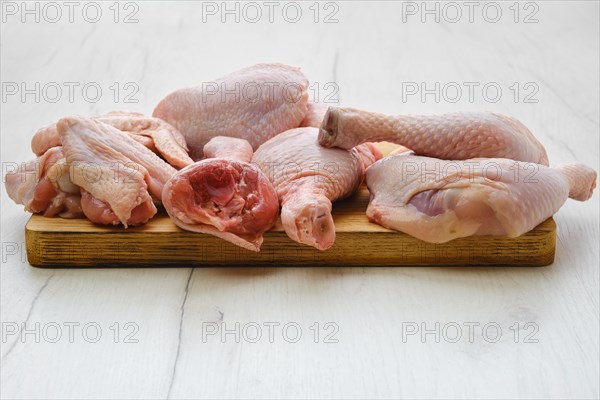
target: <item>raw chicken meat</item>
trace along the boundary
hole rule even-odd
[[[153,116],[164,120],[171,124],[185,136],[191,158],[195,160],[202,159],[204,145],[215,136],[235,137],[247,140],[254,149],[275,135],[289,129],[298,127],[306,114],[308,97],[308,81],[299,68],[281,64],[258,64],[232,73],[202,86],[184,88],[171,93],[159,103],[153,112]]]
[[[312,127],[319,128],[329,107],[326,103],[316,103],[309,100],[307,114],[299,127]],[[383,157],[378,148],[373,143],[366,142],[353,148],[360,154],[365,169],[376,161]]]
[[[22,163],[15,171],[8,172],[5,177],[5,185],[9,197],[18,204],[24,204],[26,212],[41,213],[45,216],[50,217],[58,215],[64,218],[71,218],[82,217],[79,187],[71,183],[69,176],[69,172],[61,146],[51,148],[41,156],[26,163]]]
[[[388,156],[404,154],[404,155],[413,154],[415,153],[411,150],[403,146],[400,146],[396,148],[389,153]]]
[[[111,126],[93,119],[75,116],[62,119],[56,124],[67,162],[70,166],[70,177],[72,182],[83,189],[82,207],[87,217],[96,222],[116,224],[121,223],[125,226],[144,223],[157,212],[150,193],[160,200],[164,185],[176,170],[127,134]]]
[[[289,130],[276,136],[265,143],[256,151],[253,160],[269,178],[276,189],[281,205],[281,219],[284,228],[289,237],[295,241],[313,246],[323,251],[331,247],[335,240],[335,228],[332,216],[332,202],[352,194],[359,186],[363,179],[365,167],[382,155],[370,144],[361,146],[360,150],[325,149],[317,144],[318,129],[309,127]]]
[[[370,220],[388,228],[404,232],[428,242],[441,243],[457,238],[473,235],[497,235],[515,237],[527,232],[554,214],[569,197],[582,201],[586,200],[591,196],[596,184],[596,172],[583,164],[571,164],[551,168],[536,164],[504,159],[475,159],[460,161],[445,161],[406,154],[387,157],[375,163],[367,170],[366,181],[372,197],[366,213]]]
[[[185,139],[182,134],[169,124],[157,118],[146,117],[142,114],[133,112],[115,111],[94,118],[92,119],[108,124],[124,132],[131,134],[134,139],[153,151],[163,156],[168,162],[177,167],[183,167],[194,162],[188,155]],[[37,156],[42,155],[51,147],[62,145],[55,123],[37,131],[32,140],[32,149]]]
[[[49,125],[42,128],[38,129],[34,135],[31,142],[31,148],[36,156],[41,156],[47,152],[50,148],[55,147],[61,145],[60,138],[56,129],[56,123],[54,123]]]
[[[169,180],[164,189],[163,196],[164,206],[174,223],[183,229],[196,232],[212,234],[239,246],[254,251],[259,251],[263,240],[263,234],[274,225],[278,216],[279,204],[276,192],[266,176],[256,167],[248,163],[252,157],[252,149],[249,143],[242,139],[227,137],[215,137],[205,145],[204,152],[207,157],[214,157],[197,162],[179,171]]]
[[[150,139],[159,154],[168,162],[174,166],[179,167],[184,167],[194,162],[189,156],[186,142],[184,136],[176,129],[173,126],[158,118],[145,117],[142,113],[118,112],[112,112],[98,118],[98,120],[114,127],[122,131],[132,134],[135,139],[143,142],[143,138]]]
[[[325,116],[319,135],[319,143],[325,147],[337,147],[348,149],[368,141],[387,141],[405,146],[413,150],[416,154],[450,160],[461,160],[480,157],[503,158],[548,165],[548,158],[544,147],[523,124],[514,118],[495,113],[485,112],[466,112],[427,116],[410,115],[400,116],[391,116],[350,108],[330,107]]]
[[[239,161],[248,163],[252,160],[253,154],[252,148],[246,140],[237,138],[217,136],[219,137],[212,138],[205,146],[203,151],[205,158],[219,158]]]
[[[304,118],[300,124],[300,127],[312,127],[319,128],[329,107],[328,103],[309,101],[306,114],[305,114]]]
[[[374,163],[382,158],[383,156],[381,152],[374,143],[367,142],[359,145],[351,149],[356,152],[359,156],[362,164],[365,171]]]
[[[85,190],[81,188],[81,207],[86,217],[91,221],[95,223],[107,225],[117,225],[122,222],[117,215],[113,212],[109,203],[100,200]],[[141,203],[132,209],[131,214],[127,220],[125,226],[133,226],[145,223],[157,212],[155,205],[151,202],[146,201]]]
[[[316,103],[309,100],[307,114],[299,127],[312,127],[319,128],[321,125],[324,117],[329,107],[326,103]],[[363,144],[359,145],[354,148],[360,155],[365,169],[383,156],[374,144],[368,142]]]

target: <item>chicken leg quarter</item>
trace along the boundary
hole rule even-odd
[[[371,197],[367,212],[369,219],[387,228],[402,231],[427,242],[442,243],[456,238],[474,235],[495,235],[515,237],[527,232],[554,214],[569,197],[582,201],[586,200],[591,196],[596,184],[596,172],[583,164],[570,164],[551,168],[536,164],[519,162],[507,159],[474,159],[462,161],[446,161],[427,157],[408,155],[397,155],[387,157],[372,165],[367,171],[366,178]]]
[[[514,118],[495,113],[485,112],[465,112],[426,116],[414,115],[392,116],[350,108],[329,107],[319,131],[319,143],[325,147],[339,147],[346,150],[365,142],[387,141],[399,144],[413,150],[416,154],[443,159],[458,160],[482,157],[497,158],[509,158],[515,160],[548,165],[548,158],[544,147],[523,124]]]

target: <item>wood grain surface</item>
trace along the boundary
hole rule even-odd
[[[279,221],[273,229],[267,233],[260,253],[248,251],[211,235],[184,231],[173,224],[164,211],[142,226],[130,228],[100,226],[83,219],[46,218],[38,215],[33,215],[26,226],[26,241],[28,261],[35,266],[94,266],[99,265],[130,266],[173,265],[187,266],[191,264],[207,266],[222,265],[238,266],[247,265],[295,266],[300,265],[391,265],[504,265],[543,266],[551,264],[554,260],[556,237],[556,225],[552,219],[548,219],[533,230],[517,238],[483,236],[462,238],[442,244],[427,243],[403,233],[386,229],[368,221],[365,212],[369,198],[368,190],[364,185],[356,196],[335,204],[333,214],[336,227],[336,243],[328,251],[319,251],[309,246],[299,244],[288,238]]]

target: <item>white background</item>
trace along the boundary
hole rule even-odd
[[[599,398],[599,353],[598,194],[585,204],[569,200],[556,216],[558,231],[556,263],[546,268],[309,268],[200,269],[180,268],[132,269],[36,269],[27,264],[24,254],[24,226],[29,216],[2,192],[1,317],[4,335],[1,345],[1,393],[3,398],[114,398],[279,397],[530,398]],[[32,15],[3,13],[1,48],[3,84],[46,85],[53,82],[64,87],[61,99],[54,103],[55,92],[42,93],[38,103],[33,96],[8,95],[3,86],[1,121],[2,164],[32,159],[28,143],[36,129],[71,113],[94,114],[125,108],[150,114],[159,100],[173,89],[214,79],[236,69],[259,62],[278,61],[300,66],[324,96],[328,82],[338,82],[340,104],[390,113],[428,113],[463,110],[493,110],[518,117],[545,143],[552,164],[579,160],[598,169],[599,143],[599,8],[597,2],[544,1],[519,4],[519,23],[511,2],[500,2],[502,15],[497,23],[486,22],[479,2],[469,23],[468,8],[461,6],[462,17],[455,23],[456,9],[441,7],[440,23],[432,16],[408,15],[401,2],[353,2],[321,3],[318,23],[310,2],[301,3],[302,16],[296,24],[285,20],[280,2],[270,24],[265,6],[260,22],[244,21],[256,15],[249,8],[236,24],[235,16],[205,15],[199,2],[137,2],[132,6],[119,5],[119,23],[109,2],[101,2],[101,20],[94,24],[83,19],[81,2],[69,23],[68,8],[61,4],[62,19],[52,24],[56,10],[40,8],[40,22]],[[456,103],[454,91],[436,101],[435,97],[406,96],[406,86],[425,81],[429,88],[455,81],[465,89]],[[202,334],[213,321],[229,329],[247,326],[247,338],[215,335],[203,340]],[[44,337],[6,335],[8,328],[24,324],[32,330],[37,322]],[[433,330],[440,323],[439,344],[434,334],[403,336],[410,322]],[[80,87],[92,81],[104,90],[96,103],[84,99]],[[122,102],[128,81],[139,87],[134,104]],[[303,330],[300,340],[293,344],[294,328],[282,336],[282,325],[295,322]],[[92,322],[102,329],[101,339],[93,344],[94,328],[84,338],[82,326]],[[494,327],[484,336],[481,329],[488,322],[502,327],[502,336],[494,344]],[[486,100],[480,89],[489,82],[503,90],[498,99],[491,88]],[[79,83],[71,103],[64,82]],[[324,343],[331,326],[337,326],[336,343]],[[477,82],[473,102],[462,82]],[[250,344],[255,332],[252,322],[262,326],[262,339]],[[138,343],[126,343],[123,335],[134,328]],[[267,322],[280,323],[270,343]],[[136,23],[122,23],[124,16],[135,10]],[[323,23],[324,16],[335,10],[336,23]],[[121,90],[117,103],[110,88],[116,81]],[[76,322],[72,344],[65,323]],[[455,324],[462,326],[462,337],[454,344]],[[468,322],[479,323],[470,341]],[[534,12],[535,23],[523,23],[524,17]],[[111,325],[120,323],[117,344]],[[311,325],[320,323],[317,344]],[[536,327],[534,344],[524,339]],[[55,344],[56,324],[62,327],[62,335]],[[536,87],[540,89],[526,103],[524,97]],[[486,19],[495,19],[494,9],[487,9]],[[509,87],[516,83],[520,90],[518,98]],[[514,323],[521,328],[515,341]]]

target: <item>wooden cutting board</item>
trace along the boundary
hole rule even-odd
[[[175,226],[164,212],[156,216],[144,226],[129,228],[100,226],[83,219],[70,220],[33,215],[26,226],[26,243],[28,259],[32,265],[42,267],[142,266],[161,265],[184,266],[196,265],[203,266],[320,266],[324,265],[347,266],[406,265],[487,265],[542,266],[553,263],[555,253],[556,227],[554,220],[550,218],[528,233],[516,238],[507,238],[483,236],[457,239],[444,244],[430,244],[399,232],[389,230],[368,221],[365,212],[369,197],[368,191],[364,185],[358,194],[344,201],[335,204],[333,214],[336,227],[336,242],[330,250],[322,251],[293,242],[284,232],[280,222],[267,233],[260,254],[237,247],[214,236],[184,231]]]
[[[531,231],[517,238],[509,238],[481,236],[457,239],[444,244],[427,243],[403,233],[386,229],[368,221],[365,213],[369,198],[368,188],[364,185],[355,196],[334,204],[333,215],[336,228],[336,242],[328,251],[319,251],[309,246],[298,244],[287,237],[279,220],[271,231],[267,232],[260,254],[243,249],[211,235],[183,231],[173,224],[164,211],[142,226],[130,228],[100,226],[83,219],[47,218],[34,214],[26,225],[26,244],[28,259],[32,265],[40,267],[148,266],[159,265],[186,266],[362,266],[443,265],[447,266],[478,265],[545,266],[554,262],[556,238],[556,225],[552,217]],[[386,142],[377,144],[383,154],[387,154],[399,146]]]

